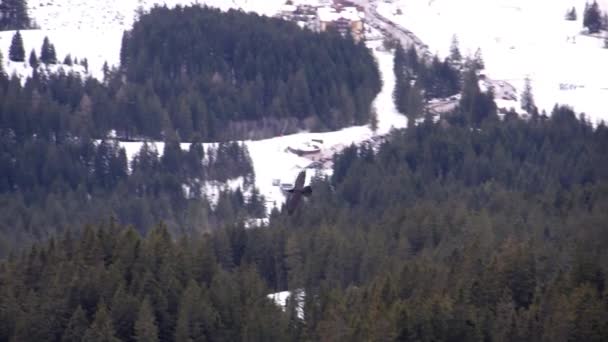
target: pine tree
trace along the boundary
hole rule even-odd
[[[120,55],[120,66],[121,70],[126,70],[127,66],[127,55],[128,57],[127,50],[127,46],[129,38],[128,33],[128,31],[124,31],[123,33],[121,46]]]
[[[41,48],[40,57],[40,61],[45,64],[55,64],[56,62],[56,57],[53,45],[50,42],[49,38],[45,37]]]
[[[50,57],[49,64],[57,64],[57,59],[56,52],[54,44],[51,44],[50,47]]]
[[[19,30],[13,36],[9,50],[9,59],[12,61],[19,62],[23,62],[25,59],[25,52],[22,37]]]
[[[73,64],[73,62],[70,54],[68,54],[64,59],[63,64],[65,65],[72,66]]]
[[[573,6],[571,10],[569,10],[566,14],[566,20],[572,21],[576,21],[577,19],[577,15],[576,8]]]
[[[450,48],[450,60],[454,63],[460,63],[462,59],[462,57],[461,53],[459,49],[459,42],[456,35],[452,36],[452,40]]]
[[[595,0],[591,6],[587,5],[585,10],[583,23],[583,27],[587,28],[591,34],[599,32],[602,26],[602,17],[601,12],[597,3]]]
[[[32,49],[29,56],[29,64],[32,68],[36,69],[39,65],[39,61],[35,51],[36,50]]]
[[[107,61],[105,61],[102,67],[103,76],[104,82],[105,82],[109,81],[110,69],[108,64]]]
[[[61,340],[63,342],[80,342],[86,331],[89,325],[86,314],[80,305],[79,305],[73,314],[68,323],[67,327],[64,331]]]
[[[158,341],[158,329],[154,315],[153,309],[150,304],[149,298],[146,297],[143,301],[140,308],[137,320],[135,323],[135,340],[138,342],[154,342]]]
[[[473,64],[475,69],[478,71],[485,69],[485,64],[483,60],[482,53],[480,48],[478,48],[475,53],[473,60]]]
[[[533,113],[535,108],[536,108],[532,92],[531,81],[529,77],[525,77],[525,83],[524,90],[521,97],[521,108],[523,109],[530,114],[532,114]]]
[[[110,315],[106,306],[103,302],[100,302],[93,322],[89,328],[84,335],[83,338],[85,341],[96,342],[119,342],[120,340],[115,336],[115,332]]]

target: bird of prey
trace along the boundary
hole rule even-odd
[[[289,193],[286,205],[287,211],[291,216],[297,207],[301,200],[302,196],[309,197],[312,193],[312,188],[309,186],[304,186],[305,179],[306,173],[303,169],[298,175],[295,182],[293,189],[286,191]]]

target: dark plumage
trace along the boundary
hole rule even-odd
[[[301,200],[302,196],[309,197],[312,193],[312,188],[309,186],[304,187],[305,178],[306,174],[305,170],[302,170],[298,175],[294,185],[294,189],[288,190],[289,193],[286,205],[287,211],[289,215],[293,214]]]

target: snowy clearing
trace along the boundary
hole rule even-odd
[[[393,55],[389,52],[379,51],[375,49],[381,42],[370,43],[379,66],[383,83],[382,90],[374,101],[373,105],[378,115],[378,128],[375,133],[367,126],[358,126],[346,128],[339,131],[320,133],[301,133],[254,141],[245,141],[253,161],[255,176],[255,185],[266,199],[268,214],[275,205],[278,209],[285,201],[285,196],[279,185],[273,185],[273,181],[279,180],[279,184],[286,183],[293,183],[300,170],[310,165],[314,160],[286,151],[289,146],[297,146],[303,143],[315,140],[322,140],[321,154],[331,155],[354,143],[357,144],[370,139],[374,136],[386,135],[393,128],[397,129],[407,127],[407,118],[397,112],[392,97],[395,82],[393,70]],[[142,142],[120,142],[121,147],[125,148],[129,163],[141,148]],[[210,195],[216,194],[224,185],[208,185],[204,191]],[[160,156],[163,152],[164,142],[155,142],[155,146]],[[314,170],[307,170],[306,185],[314,174]],[[230,188],[235,189],[243,183],[231,182]],[[190,143],[182,143],[181,148],[186,151],[189,147]],[[329,175],[332,170],[326,169],[324,173]],[[205,150],[213,143],[206,143]]]
[[[494,79],[506,81],[514,85],[519,92],[523,90],[525,76],[531,77],[534,97],[539,110],[550,112],[556,103],[571,105],[578,112],[585,112],[594,124],[608,119],[608,68],[604,67],[608,59],[608,49],[603,49],[603,40],[581,35],[585,0],[541,0],[537,1],[521,0],[396,0],[391,3],[378,2],[378,12],[392,21],[410,30],[429,46],[432,52],[438,52],[440,56],[447,56],[453,35],[457,35],[463,55],[473,55],[478,47],[482,51],[487,74]],[[578,21],[566,21],[564,17],[567,10],[575,6],[578,14]],[[608,0],[600,0],[599,4],[602,11],[608,11]],[[400,16],[396,9],[402,10]]]
[[[289,299],[292,295],[292,292],[295,292],[295,300],[297,301],[296,306],[296,310],[298,318],[304,319],[304,305],[305,293],[303,289],[298,289],[294,291],[286,291],[274,293],[267,295],[268,298],[272,300],[275,304],[279,306],[284,310],[286,309],[288,297]]]

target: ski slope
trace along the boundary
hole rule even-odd
[[[585,112],[594,124],[608,119],[608,49],[603,49],[603,40],[581,35],[585,0],[395,0],[391,3],[377,2],[378,12],[395,23],[410,30],[430,47],[431,52],[438,52],[440,56],[447,56],[453,35],[458,38],[463,55],[472,55],[480,47],[486,66],[486,72],[491,78],[506,81],[514,85],[519,92],[523,90],[525,76],[530,77],[536,103],[540,110],[545,110],[549,113],[556,103],[573,106],[577,112]],[[566,11],[575,6],[579,19],[574,22],[564,20]],[[601,11],[608,11],[608,0],[599,0]],[[402,10],[400,16],[396,9]]]

